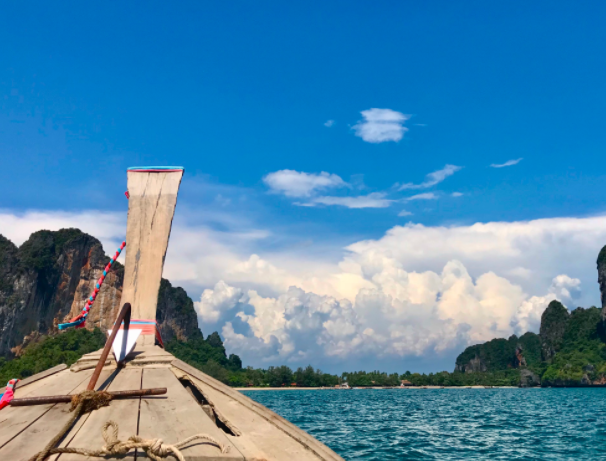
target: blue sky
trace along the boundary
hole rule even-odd
[[[252,254],[265,255],[277,267],[296,255],[340,262],[347,246],[368,239],[379,241],[391,228],[411,222],[428,228],[558,218],[586,218],[602,215],[606,139],[602,113],[606,104],[605,28],[606,6],[598,2],[576,5],[566,2],[339,2],[299,4],[284,2],[179,2],[131,2],[127,5],[25,2],[4,5],[1,28],[0,95],[1,209],[17,217],[33,210],[50,213],[125,212],[125,168],[135,165],[182,165],[187,169],[179,202],[184,226],[203,227],[218,236],[244,260]],[[542,296],[561,269],[532,283],[516,280],[528,295]],[[197,275],[180,280],[195,298],[218,282]],[[594,282],[591,268],[569,276],[586,284]],[[370,197],[375,205],[364,208],[350,208],[361,197]],[[586,265],[594,264],[589,255],[604,242],[595,240],[587,246]],[[594,286],[579,298],[593,304],[597,298]],[[450,255],[436,267],[406,267],[410,270],[442,270]],[[450,171],[434,183],[427,175],[438,171]],[[293,178],[309,185],[293,193]],[[497,168],[490,166],[519,159],[518,164]],[[267,288],[265,296],[286,292]],[[255,284],[240,280],[244,291]],[[406,200],[417,194],[427,194],[419,200]],[[499,271],[486,265],[481,271]],[[474,280],[482,275],[469,270]]]

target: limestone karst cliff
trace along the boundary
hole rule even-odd
[[[165,343],[174,339],[185,341],[189,339],[198,337],[202,338],[202,331],[199,329],[197,316],[192,301],[182,287],[173,287],[168,280],[162,279],[159,292],[156,319],[159,325],[162,337]]]
[[[601,297],[602,319],[606,321],[606,245],[601,250],[598,256],[597,261],[598,281],[600,289]]]
[[[539,336],[532,332],[528,332],[518,338],[515,334],[506,339],[494,339],[485,343],[468,347],[456,359],[455,371],[468,373],[477,372],[483,372],[525,367],[529,364],[534,364],[540,361],[541,352]]]
[[[541,317],[540,335],[541,339],[542,355],[543,360],[549,362],[561,348],[566,327],[566,325],[570,315],[567,309],[559,302],[555,300],[548,305]]]
[[[598,278],[602,302],[601,309],[594,307],[586,308],[578,307],[571,312],[557,300],[553,300],[542,314],[539,334],[527,333],[518,338],[514,335],[507,339],[494,339],[485,343],[468,347],[457,357],[455,372],[472,373],[487,373],[508,370],[519,370],[520,386],[546,385],[551,386],[573,386],[606,385],[606,246],[599,253],[597,262]]]
[[[78,314],[89,296],[109,259],[97,239],[76,229],[64,229],[57,231],[42,230],[34,233],[19,247],[0,235],[0,356],[10,357],[19,354],[22,347],[42,335],[56,332],[56,326]],[[191,300],[182,289],[172,287],[168,281],[163,280],[159,295],[158,316],[159,327],[166,341],[175,338],[182,340],[201,334]],[[123,276],[123,266],[117,262],[108,275],[89,314],[87,328],[99,327],[103,330],[110,328],[120,306]]]

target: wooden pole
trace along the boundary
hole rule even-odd
[[[46,404],[63,403],[71,402],[74,395],[58,395],[56,396],[47,396],[13,399],[10,403],[11,406],[26,406]],[[112,399],[124,399],[132,397],[137,397],[155,395],[162,395],[167,393],[167,388],[151,388],[147,389],[107,392],[112,395]]]
[[[87,390],[94,390],[96,384],[112,346],[112,345],[123,320],[125,325],[124,328],[126,332],[130,324],[131,312],[131,303],[125,303],[122,308],[113,326],[112,331],[105,345],[98,363],[91,377],[91,379],[87,387]]]

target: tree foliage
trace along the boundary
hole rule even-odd
[[[85,329],[72,329],[52,337],[48,337],[37,343],[27,347],[21,356],[8,361],[0,357],[0,387],[13,378],[22,379],[63,363],[69,366],[75,362],[83,355],[98,350],[104,346],[107,337],[97,328],[91,332]]]

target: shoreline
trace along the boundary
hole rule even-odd
[[[346,388],[318,387],[235,387],[234,390],[241,391],[295,391],[318,390],[329,390],[336,391],[359,390],[425,390],[448,389],[484,389],[488,390],[493,389],[521,389],[520,387],[514,386],[409,386],[405,387],[375,387],[353,388],[348,389]],[[535,387],[540,389],[540,386]],[[526,389],[533,389],[531,388],[523,388]]]

